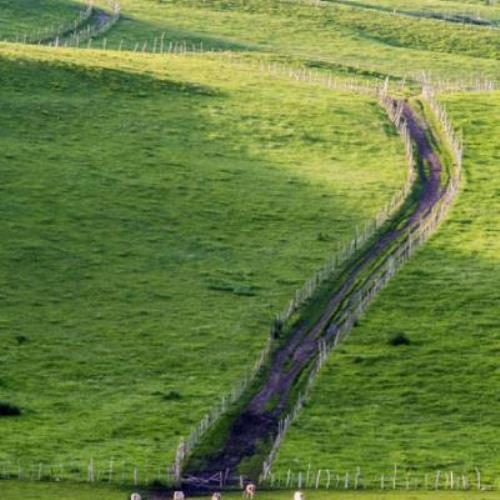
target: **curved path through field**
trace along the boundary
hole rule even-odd
[[[100,8],[92,7],[89,16],[85,17],[77,24],[71,25],[63,32],[55,36],[52,36],[39,42],[45,45],[51,45],[78,46],[82,43],[92,38],[97,38],[106,32],[109,28],[113,26],[118,19],[120,14],[120,4],[109,2],[111,11],[107,11]]]
[[[421,188],[403,222],[383,232],[347,265],[343,280],[329,298],[319,318],[311,324],[303,322],[290,334],[284,344],[273,355],[267,374],[251,398],[230,426],[225,443],[219,452],[206,458],[203,470],[190,469],[188,465],[183,484],[187,491],[233,484],[239,480],[237,470],[242,461],[258,453],[259,444],[271,442],[277,436],[280,422],[286,415],[295,384],[300,376],[317,357],[321,340],[330,343],[334,340],[335,328],[328,328],[334,325],[342,304],[364,280],[377,261],[387,255],[398,239],[408,233],[419,220],[425,219],[442,196],[441,176],[443,168],[426,135],[425,126],[408,104],[404,104],[403,113],[420,160],[420,180]],[[249,477],[244,480],[256,480],[256,477]]]
[[[498,29],[498,22],[468,14],[452,13],[446,13],[435,11],[427,11],[429,12],[391,8],[387,6],[363,3],[362,1],[344,0],[320,0],[315,2],[315,6],[330,7],[337,4],[368,11],[380,12],[398,16],[441,21],[451,23]],[[290,0],[295,2],[298,0]]]

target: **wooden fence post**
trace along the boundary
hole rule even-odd
[[[320,484],[321,474],[321,469],[319,469],[317,473],[315,485],[315,489],[318,489]]]
[[[88,467],[88,482],[89,482],[93,483],[95,478],[94,471],[94,467],[93,458],[90,458],[89,464]]]

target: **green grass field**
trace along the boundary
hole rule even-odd
[[[1,274],[2,316],[0,398],[23,408],[23,416],[0,419],[0,461],[59,464],[95,460],[97,466],[110,460],[157,467],[171,462],[177,442],[252,365],[267,338],[271,321],[297,289],[340,243],[352,237],[354,226],[368,221],[403,183],[406,171],[402,144],[373,98],[329,91],[316,86],[266,78],[213,58],[149,57],[67,51],[57,64],[49,48],[11,49],[4,45],[1,64],[3,130],[1,140],[2,231]]]
[[[455,1],[447,0],[420,0],[417,2],[410,2],[403,0],[340,0],[341,3],[359,8],[374,8],[385,11],[410,14],[421,15],[431,15],[460,16],[468,18],[479,18],[493,22],[498,22],[500,19],[500,10],[497,3],[493,2],[489,3],[482,0]],[[334,3],[338,0],[327,0]]]
[[[125,500],[132,490],[82,485],[74,485],[47,483],[22,483],[11,481],[0,481],[0,495],[2,500],[17,500],[21,498],[27,500]],[[493,500],[497,497],[495,493],[487,492],[434,492],[420,493],[410,492],[406,493],[396,492],[383,493],[348,492],[326,492],[306,491],[306,500],[431,500]],[[259,491],[256,498],[267,500],[287,500],[292,498],[292,492],[273,492]],[[241,493],[224,494],[223,499],[232,500],[241,499]],[[146,500],[148,497],[146,493],[142,498]]]
[[[423,71],[448,78],[477,76],[499,78],[498,60],[500,52],[498,32],[478,27],[464,27],[456,23],[444,23],[440,21],[396,16],[383,12],[373,12],[337,4],[319,8],[287,2],[270,2],[266,0],[253,0],[243,3],[237,0],[210,0],[206,1],[178,0],[171,2],[151,2],[143,0],[122,0],[123,19],[106,37],[109,46],[118,47],[122,41],[124,47],[151,50],[164,32],[166,41],[184,41],[197,45],[201,42],[204,48],[222,48],[227,47],[244,50],[257,50],[302,59],[313,65],[342,72],[369,73],[380,76],[387,74],[400,78],[420,76]]]
[[[39,31],[47,28],[52,31],[55,27],[74,21],[85,7],[84,2],[76,2],[69,0],[21,0],[17,1],[5,0],[0,0],[0,40],[5,40],[13,41],[17,38],[22,41],[25,35],[29,36]]]
[[[439,232],[410,262],[379,297],[347,341],[332,357],[319,378],[305,411],[288,435],[275,463],[276,473],[285,473],[288,468],[305,471],[310,463],[313,470],[327,468],[343,473],[360,467],[365,477],[389,476],[395,463],[399,465],[402,482],[407,473],[422,480],[424,473],[439,470],[475,476],[475,467],[481,468],[484,477],[492,484],[500,478],[500,443],[498,439],[498,372],[497,361],[500,344],[498,310],[500,269],[497,258],[500,254],[498,196],[499,191],[498,164],[500,153],[496,139],[500,131],[497,118],[500,108],[500,93],[479,95],[457,95],[443,98],[457,127],[463,130],[466,150],[464,161],[465,177],[459,198]],[[393,347],[388,340],[401,331],[410,339],[410,345]]]
[[[121,47],[122,51],[51,48],[1,42],[74,20],[84,4],[70,0],[0,0],[0,308],[0,401],[21,409],[21,416],[0,416],[0,477],[36,478],[41,463],[44,477],[57,477],[62,468],[74,478],[85,481],[90,458],[103,482],[112,461],[115,481],[129,485],[136,465],[141,483],[163,478],[180,438],[251,368],[267,338],[272,318],[340,243],[352,238],[355,227],[371,219],[405,181],[404,147],[375,98],[259,70],[263,60],[330,72],[343,82],[350,78],[406,80],[396,92],[407,95],[418,92],[416,81],[424,72],[434,78],[469,81],[500,78],[500,31],[421,17],[393,15],[392,9],[421,14],[476,15],[498,23],[500,7],[480,1],[428,0],[344,0],[318,6],[275,0],[121,0],[122,18],[105,36],[92,42],[94,49]],[[304,411],[287,436],[273,468],[277,476],[323,469],[377,481],[398,466],[400,487],[421,487],[424,473],[451,472],[473,479],[479,467],[485,484],[500,486],[498,362],[500,324],[498,318],[500,153],[498,148],[500,93],[440,96],[465,136],[465,180],[458,201],[440,230],[383,292],[322,371]],[[127,491],[0,480],[0,498],[125,498]],[[440,500],[490,499],[495,493],[440,493],[428,497]],[[195,46],[200,55],[157,54],[162,34],[164,47]],[[375,493],[310,493],[307,498],[380,498]],[[411,345],[394,347],[389,340],[403,332]],[[381,498],[419,499],[426,495],[394,493]],[[290,493],[259,493],[259,499],[290,498]]]

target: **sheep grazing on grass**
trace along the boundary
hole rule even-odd
[[[211,500],[222,500],[222,496],[221,493],[217,492],[213,493],[213,494],[211,498]]]
[[[132,493],[130,497],[130,500],[142,500],[141,495],[138,493]]]
[[[305,495],[300,491],[296,491],[294,494],[294,500],[305,500]]]
[[[255,484],[251,483],[247,484],[244,490],[244,495],[243,495],[245,499],[253,499],[255,496],[256,491],[256,487]]]
[[[173,496],[173,500],[185,500],[185,496],[183,492],[181,491],[175,491]]]

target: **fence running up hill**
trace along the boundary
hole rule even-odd
[[[400,103],[395,109],[392,105],[392,100],[386,96],[380,98],[380,102],[387,111],[400,134],[405,145],[405,149],[408,162],[408,172],[406,181],[401,189],[395,194],[391,200],[376,216],[373,220],[365,225],[363,229],[356,228],[354,238],[342,247],[328,259],[324,266],[305,282],[302,288],[298,289],[288,304],[276,317],[271,326],[269,337],[257,360],[252,368],[238,383],[228,395],[221,398],[195,427],[186,440],[182,439],[178,447],[174,464],[175,476],[177,480],[181,480],[183,467],[191,453],[206,433],[228,409],[230,405],[239,400],[263,365],[267,362],[275,344],[277,332],[289,326],[298,310],[311,299],[318,289],[338,271],[356,252],[363,245],[374,235],[401,206],[411,190],[415,177],[413,150],[410,136],[405,124],[401,119],[402,108]],[[387,91],[387,81],[382,91]]]
[[[311,389],[314,381],[330,352],[334,350],[350,333],[355,322],[363,313],[376,294],[387,284],[397,271],[413,254],[416,248],[424,243],[437,228],[444,218],[458,191],[461,176],[463,147],[454,130],[444,108],[439,104],[431,87],[427,86],[423,88],[423,97],[440,125],[448,147],[452,153],[455,164],[447,185],[440,199],[432,209],[413,225],[397,245],[364,283],[360,289],[350,297],[347,305],[340,315],[330,327],[328,333],[332,334],[333,341],[329,344],[323,341],[319,345],[319,350],[316,365],[309,377],[304,393],[300,395],[294,408],[287,417],[280,422],[279,431],[269,455],[263,464],[262,475],[263,480],[268,480],[271,474],[273,460],[289,427],[298,415],[304,404],[305,396]],[[394,108],[392,100],[382,91],[380,98],[381,103],[387,110],[389,115],[397,127],[404,130],[402,134],[405,138],[407,131],[401,119],[401,111],[399,107]],[[413,157],[409,155],[409,161],[413,163]]]

